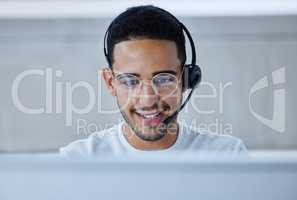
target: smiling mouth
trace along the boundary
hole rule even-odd
[[[137,111],[135,112],[138,117],[139,117],[141,124],[145,125],[146,126],[155,126],[160,124],[161,123],[164,116],[161,111]]]

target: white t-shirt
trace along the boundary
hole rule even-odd
[[[78,157],[95,156],[106,155],[107,153],[117,155],[125,153],[132,154],[150,154],[156,152],[160,152],[189,151],[193,152],[193,151],[201,153],[201,152],[230,155],[247,154],[247,151],[245,146],[241,140],[232,136],[228,135],[221,135],[209,133],[200,133],[196,130],[192,128],[179,123],[181,127],[176,141],[172,146],[167,149],[163,150],[153,150],[147,151],[143,150],[139,150],[130,145],[127,141],[122,132],[122,128],[123,122],[110,128],[91,134],[88,138],[75,141],[71,143],[65,147],[60,148],[60,154],[69,158],[74,157]]]

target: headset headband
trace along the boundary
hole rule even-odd
[[[196,65],[196,54],[195,45],[191,35],[189,31],[184,24],[179,21],[176,17],[169,12],[163,9],[159,8],[157,8],[169,15],[176,20],[181,27],[184,32],[185,32],[190,44],[192,54],[191,61],[191,65]],[[104,38],[104,54],[109,65],[111,65],[112,62],[111,62],[107,49],[107,38],[110,29],[113,24],[113,22],[111,22],[111,23],[108,27],[105,33]]]

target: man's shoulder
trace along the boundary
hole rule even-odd
[[[96,132],[92,133],[91,135],[86,138],[77,140],[72,142],[64,147],[59,148],[60,155],[70,157],[85,155],[91,155],[95,153],[95,152],[98,148],[102,148],[102,151],[107,148],[109,148],[109,145],[104,144],[112,139],[110,138],[116,137],[118,133],[118,130],[119,124],[118,124],[109,128]]]
[[[216,151],[221,152],[228,151],[241,152],[245,152],[246,148],[242,140],[234,136],[225,134],[214,133],[210,132],[207,130],[200,129],[189,126],[185,126],[186,130],[187,130],[186,133],[192,135],[193,139],[192,140],[192,145],[191,143],[192,148],[197,149],[208,151]]]

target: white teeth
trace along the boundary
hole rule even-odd
[[[146,118],[150,118],[148,119],[156,117],[159,113],[155,113],[157,114],[144,115],[141,116],[144,116]]]
[[[139,114],[143,117],[146,118],[151,119],[157,116],[157,114],[158,116],[160,112],[156,112],[158,113],[147,114],[143,113],[137,113]]]

